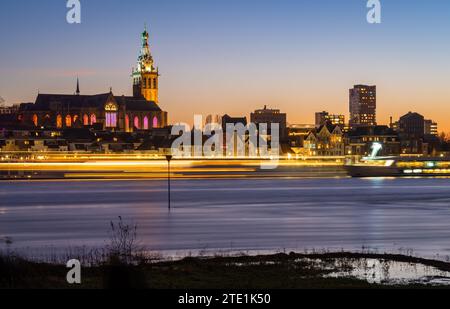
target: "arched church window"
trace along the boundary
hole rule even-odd
[[[140,117],[136,116],[134,118],[134,127],[138,129],[140,128],[140,123],[139,118]]]
[[[117,127],[117,113],[115,112],[106,112],[105,119],[106,117],[106,127],[109,128],[113,128]]]
[[[127,132],[130,131],[130,119],[129,115],[125,115],[125,129]]]
[[[72,125],[72,117],[69,115],[67,115],[65,120],[66,126],[67,127],[71,127]]]
[[[143,88],[147,88],[147,78],[144,78],[143,81]]]
[[[148,130],[149,128],[149,120],[147,116],[145,116],[144,119],[144,123],[143,127],[144,125],[144,130]]]
[[[109,128],[113,128],[117,127],[117,112],[118,108],[117,107],[114,103],[110,102],[105,107],[105,111],[106,127]]]
[[[152,89],[150,88],[152,88],[152,83],[153,79],[151,78],[149,78],[148,81],[148,88]]]
[[[38,124],[38,117],[35,113],[33,116],[32,122],[33,120],[33,123],[37,128]]]
[[[56,124],[57,128],[62,128],[63,124],[62,116],[61,115],[57,115],[56,120]]]
[[[89,126],[89,116],[86,114],[84,114],[83,119],[83,125],[85,126]]]
[[[91,125],[92,125],[96,124],[97,120],[97,119],[95,114],[91,114],[90,119],[90,121]]]
[[[158,88],[157,81],[156,77],[153,81],[153,88],[156,89]]]
[[[158,118],[155,116],[153,119],[153,128],[158,128]]]

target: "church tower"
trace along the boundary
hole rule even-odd
[[[137,67],[133,69],[132,77],[133,79],[133,97],[144,97],[148,101],[152,101],[159,104],[158,91],[159,84],[158,83],[159,73],[157,67],[155,70],[154,64],[149,45],[149,35],[146,26],[141,38],[142,41],[142,45],[139,57],[138,56]]]

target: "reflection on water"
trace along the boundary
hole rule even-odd
[[[393,285],[415,284],[436,285],[450,285],[450,272],[442,271],[434,267],[419,264],[393,261],[373,259],[338,259],[333,261],[334,263],[333,267],[339,269],[339,271],[330,273],[327,277],[337,277],[335,278],[350,277],[357,278],[371,283]],[[323,261],[318,261],[315,265],[323,264]]]
[[[409,253],[425,257],[448,259],[450,247],[450,185],[448,179],[314,179],[177,180],[172,183],[172,211],[168,213],[166,181],[84,181],[0,182],[0,238],[10,236],[12,249],[25,248],[31,252],[42,251],[53,251],[69,247],[103,247],[108,239],[109,223],[121,216],[127,221],[137,223],[139,237],[142,244],[153,251],[168,253],[226,250],[259,251],[320,249],[359,251],[364,247],[376,252]]]

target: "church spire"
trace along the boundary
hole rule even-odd
[[[79,83],[79,79],[77,76],[77,84],[76,91],[76,95],[80,95],[80,88]]]
[[[154,61],[150,50],[149,41],[149,34],[147,29],[147,25],[145,23],[144,30],[141,35],[141,47],[137,63],[137,67],[133,69],[132,77],[133,79],[133,97],[142,97],[149,101],[157,103],[159,102],[158,95],[158,83],[159,73],[157,68],[155,68]]]
[[[147,25],[145,23],[144,30],[144,31],[141,36],[141,42],[142,42],[140,54],[138,58],[138,66],[141,71],[151,72],[155,71],[153,58],[151,54],[149,43],[149,34],[147,29]]]

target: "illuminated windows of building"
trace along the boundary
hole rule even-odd
[[[107,128],[113,128],[117,127],[117,106],[111,103],[108,103],[105,108],[105,112],[106,124],[105,124]]]
[[[126,115],[125,118],[125,129],[127,132],[130,131],[130,119],[129,115]]]
[[[141,37],[142,42],[141,46],[142,46],[140,54],[138,58],[137,66],[133,71],[133,78],[134,82],[133,91],[133,97],[144,97],[148,101],[152,101],[158,104],[158,81],[159,75],[158,68],[154,66],[154,61],[152,55],[150,51],[149,40],[149,34],[146,28]],[[138,81],[143,81],[140,83],[136,82]]]
[[[367,126],[376,126],[376,109],[377,105],[376,101],[376,86],[359,85],[355,85],[354,88],[350,89],[350,127]]]
[[[106,127],[109,128],[113,128],[117,127],[117,113],[106,112]]]
[[[84,126],[88,126],[89,124],[89,117],[86,113],[83,117],[83,124]]]
[[[72,117],[69,115],[67,115],[65,121],[66,127],[71,127],[72,125]]]
[[[62,128],[63,124],[62,120],[62,116],[61,115],[57,115],[57,117],[56,124],[57,128]]]

